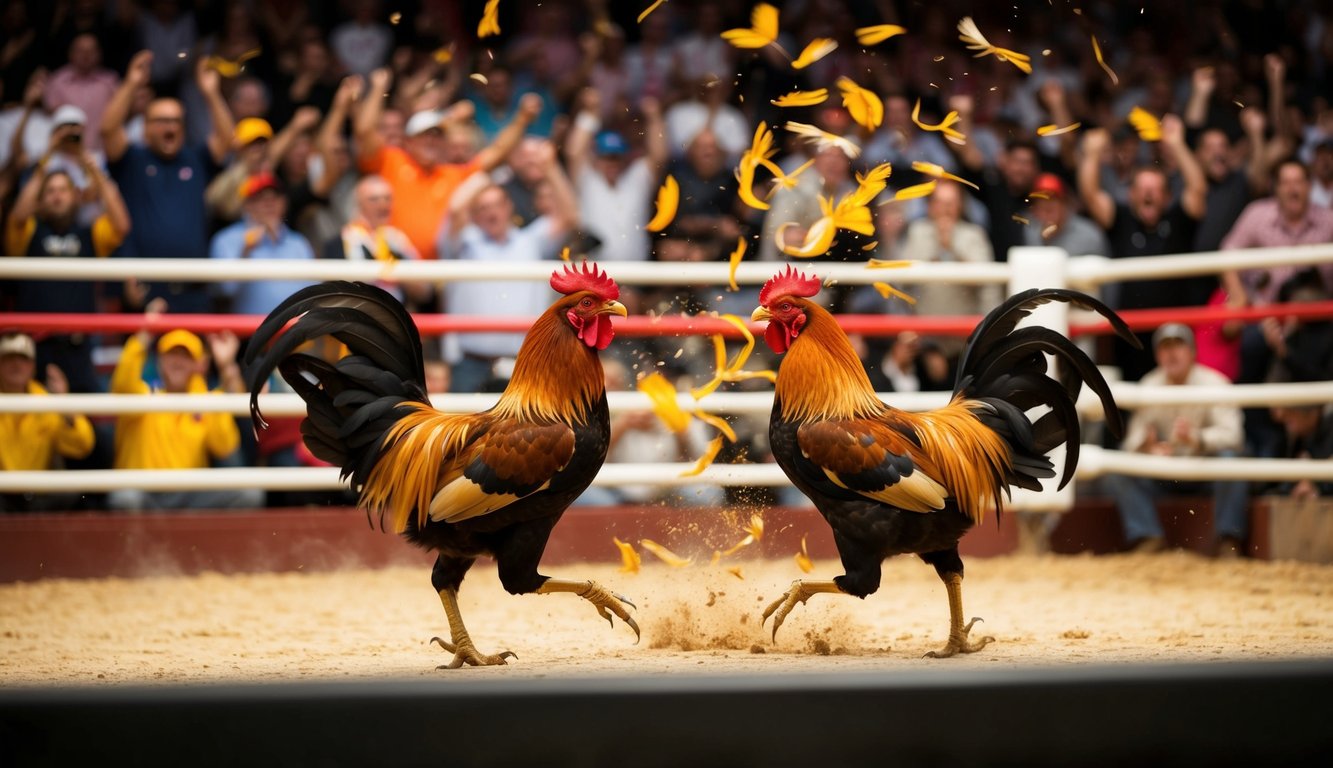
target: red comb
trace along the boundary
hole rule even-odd
[[[549,283],[556,292],[568,295],[585,290],[594,292],[604,301],[616,300],[619,296],[619,289],[615,281],[595,265],[585,261],[579,268],[566,265],[563,272],[558,270],[553,273]]]
[[[790,295],[800,297],[812,297],[818,293],[822,284],[818,277],[807,276],[788,265],[785,271],[780,272],[768,280],[760,291],[759,302],[762,306],[767,306],[771,298],[784,295]]]

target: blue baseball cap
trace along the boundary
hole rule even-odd
[[[628,151],[628,146],[624,139],[619,133],[612,131],[601,131],[595,138],[595,152],[599,155],[625,155]]]

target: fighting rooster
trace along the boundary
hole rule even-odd
[[[255,429],[266,427],[258,408],[259,391],[275,366],[308,406],[300,431],[313,455],[343,468],[368,515],[417,545],[439,553],[431,577],[447,617],[451,641],[432,639],[454,655],[447,667],[504,664],[514,653],[479,654],[461,619],[457,597],[462,579],[479,556],[494,557],[503,587],[512,594],[571,592],[589,601],[608,622],[616,615],[639,635],[639,628],[624,606],[633,604],[594,582],[552,579],[536,570],[552,529],[568,506],[587,488],[602,465],[609,446],[609,416],[599,352],[614,338],[610,315],[627,315],[614,280],[586,262],[582,269],[566,267],[552,275],[550,286],[563,295],[532,325],[518,353],[510,383],[493,409],[473,414],[444,414],[429,406],[418,329],[399,302],[379,288],[359,283],[335,282],[305,288],[276,308],[257,330],[246,356]],[[342,341],[350,353],[333,364],[296,350],[305,342],[327,335]],[[270,345],[293,318],[299,319]]]
[[[1010,486],[1040,490],[1039,479],[1056,475],[1047,453],[1062,443],[1068,447],[1060,487],[1069,481],[1078,458],[1080,433],[1074,401],[1084,380],[1100,397],[1109,428],[1119,434],[1123,422],[1105,381],[1091,361],[1063,335],[1041,327],[1015,328],[1038,305],[1057,300],[1092,309],[1107,317],[1122,338],[1134,339],[1123,322],[1100,302],[1076,292],[1052,289],[1021,292],[994,309],[972,333],[961,359],[952,401],[943,409],[917,414],[900,411],[879,401],[851,344],[831,314],[809,299],[820,291],[820,281],[789,268],[766,282],[752,320],[768,322],[764,337],[772,350],[785,356],[778,373],[770,430],[771,452],[794,485],[811,499],[830,525],[846,573],[830,581],[798,581],[764,612],[763,620],[774,617],[773,637],[795,605],[818,593],[842,593],[863,598],[879,589],[882,561],[889,556],[913,552],[934,567],[946,586],[951,614],[948,644],[928,656],[945,657],[978,651],[994,638],[968,639],[976,618],[964,626],[961,585],[964,569],[956,545],[965,532],[999,506]],[[1068,367],[1061,383],[1047,376],[1046,352]],[[1033,423],[1024,412],[1040,404],[1051,409]]]

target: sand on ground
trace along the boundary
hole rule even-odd
[[[671,568],[653,561],[633,575],[606,563],[543,568],[549,576],[593,579],[633,599],[644,635],[639,645],[625,624],[609,627],[588,604],[572,595],[507,595],[490,564],[478,564],[465,582],[460,603],[468,628],[482,653],[510,650],[519,656],[506,667],[437,671],[450,657],[428,641],[448,629],[427,568],[45,581],[0,585],[0,686],[427,678],[467,680],[485,677],[783,673],[931,667],[1005,669],[1053,665],[1333,657],[1333,623],[1326,620],[1333,589],[1333,566],[1288,562],[1216,561],[1179,553],[1088,557],[1016,556],[968,561],[964,595],[967,614],[985,617],[977,631],[997,639],[980,653],[943,660],[921,658],[946,639],[947,609],[943,587],[931,568],[908,556],[886,561],[881,590],[864,601],[840,595],[817,595],[793,612],[773,643],[759,621],[763,608],[801,574],[793,560],[744,560]],[[817,561],[810,578],[828,578],[841,572],[835,561]],[[724,567],[740,564],[740,579]]]

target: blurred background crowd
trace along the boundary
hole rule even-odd
[[[796,0],[782,3],[779,45],[738,51],[719,34],[750,23],[751,2],[669,0],[638,21],[648,2],[502,0],[499,36],[477,38],[482,2],[89,0],[7,1],[0,22],[0,199],[8,257],[557,260],[565,246],[614,270],[616,261],[723,261],[746,239],[749,259],[783,261],[821,215],[819,197],[846,193],[869,166],[891,162],[890,193],[926,180],[910,165],[930,162],[973,183],[941,182],[927,198],[874,206],[874,236],[843,232],[822,260],[1004,261],[1014,245],[1048,245],[1113,258],[1333,242],[1333,9],[1316,1],[1214,0],[1194,3],[1034,2],[982,4],[949,0]],[[179,335],[37,334],[0,340],[4,391],[243,391],[236,337]],[[7,413],[6,428],[52,435],[44,451],[0,446],[5,469],[69,466],[152,467],[305,463],[294,422],[255,443],[226,420],[123,417],[119,423],[24,425]],[[1145,340],[1144,351],[1102,343],[1097,358],[1133,381],[1162,366],[1162,343],[1187,341],[1194,361],[1230,381],[1333,380],[1333,338],[1327,322],[1273,319],[1258,324],[1215,323]],[[0,284],[0,311],[266,314],[303,282],[10,281]],[[1328,300],[1333,260],[1311,271],[1283,267],[1109,286],[1103,298],[1122,309]],[[948,390],[961,339],[906,334],[863,341],[866,368],[879,391]],[[551,299],[543,283],[499,282],[385,286],[416,311],[478,315],[536,315]],[[502,388],[520,337],[471,333],[427,342],[434,391],[481,391]],[[778,128],[793,119],[853,141],[857,156],[777,130],[777,163],[786,173],[811,163],[790,187],[758,191],[771,205],[765,212],[740,202],[735,167],[760,122]],[[865,288],[832,290],[835,310],[864,313],[978,314],[1000,300],[994,288],[899,285],[918,299],[912,306]],[[617,341],[610,388],[631,389],[636,372],[661,368],[684,384],[711,376],[712,359],[701,339]],[[754,291],[728,292],[720,285],[627,290],[630,312],[750,311]],[[1281,414],[1258,408],[1222,449],[1254,455],[1306,455],[1328,429],[1321,409],[1313,437],[1295,438]],[[840,106],[833,83],[844,75],[883,98],[883,125],[866,131]],[[970,14],[992,43],[1031,56],[1031,75],[993,57],[974,59],[958,39],[957,21]],[[637,460],[688,460],[698,455],[703,437],[662,434],[624,445]],[[680,183],[680,212],[665,232],[644,231],[665,174]],[[834,40],[837,49],[800,71],[788,60],[816,37]],[[857,27],[899,23],[908,31],[872,47],[857,43]],[[833,89],[833,99],[812,107],[777,107],[773,99],[819,88]],[[764,456],[762,429],[751,430],[730,458]],[[940,123],[954,111],[962,145],[917,126]],[[1147,138],[1127,120],[1137,107],[1161,125]],[[125,509],[181,503],[139,496],[110,502]],[[651,418],[622,423],[624,435],[661,431]],[[1075,130],[1039,136],[1038,127],[1075,125]]]

